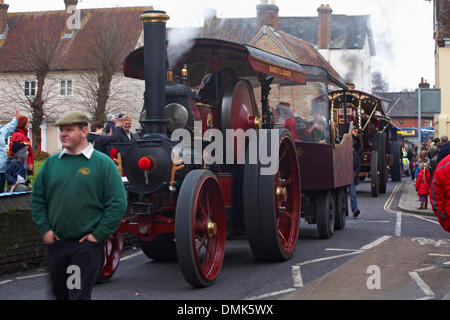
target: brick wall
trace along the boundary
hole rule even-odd
[[[41,237],[36,226],[32,220],[30,210],[4,210],[0,212],[0,275],[10,273],[24,271],[38,267],[44,261],[46,253],[46,249]],[[131,234],[125,234],[124,250],[137,245],[137,238]],[[19,201],[24,202],[23,198],[15,198]]]
[[[435,0],[435,4],[436,26],[436,40],[438,43],[446,38],[450,38],[450,0]]]
[[[418,125],[418,119],[416,118],[392,118],[396,121],[404,128],[417,127]],[[434,119],[432,118],[423,118],[421,119],[422,127],[427,125],[426,124],[425,121],[427,121],[431,120],[432,122],[432,127],[434,124]]]
[[[0,274],[10,273],[25,270],[36,267],[42,262],[45,254],[45,248],[40,235],[35,224],[31,221],[31,213],[28,211],[8,211],[0,214]]]

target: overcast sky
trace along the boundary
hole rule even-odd
[[[316,16],[318,7],[322,4],[330,4],[334,14],[345,14],[349,15],[370,14],[376,49],[376,55],[373,61],[373,70],[379,69],[389,81],[391,91],[399,91],[405,88],[416,88],[422,76],[433,86],[434,82],[434,49],[432,3],[425,0],[275,0],[275,4],[279,7],[279,16]],[[261,0],[83,0],[78,3],[79,8],[115,7],[120,6],[146,6],[153,5],[155,9],[164,10],[171,16],[167,24],[169,27],[200,26],[203,22],[203,12],[205,7],[216,8],[218,17],[256,17],[256,6]],[[37,1],[23,0],[4,0],[10,6],[8,12],[52,10],[64,10],[64,0],[41,0]]]

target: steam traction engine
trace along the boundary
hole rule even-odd
[[[259,161],[255,164],[207,164],[204,160],[203,144],[200,153],[194,148],[177,149],[178,141],[172,141],[170,136],[175,129],[184,129],[191,134],[191,146],[205,143],[197,138],[210,129],[217,129],[223,132],[227,129],[260,129],[262,125],[270,129],[269,125],[263,121],[257,108],[252,87],[249,81],[237,79],[223,88],[223,97],[220,97],[219,87],[215,85],[215,99],[201,103],[186,83],[190,77],[188,69],[209,60],[205,68],[218,77],[221,65],[228,61],[240,61],[240,68],[258,77],[263,85],[265,79],[264,68],[279,72],[280,68],[270,69],[263,57],[254,64],[250,53],[245,46],[218,41],[214,42],[218,49],[224,47],[223,54],[217,54],[211,58],[210,53],[217,51],[206,40],[197,47],[207,56],[199,55],[177,63],[173,72],[166,70],[166,30],[165,23],[169,17],[162,11],[146,11],[140,17],[144,25],[144,47],[132,51],[124,62],[124,76],[145,80],[144,106],[141,116],[141,128],[135,142],[127,144],[118,144],[114,146],[119,151],[124,172],[129,181],[126,186],[131,216],[124,219],[117,231],[105,246],[106,256],[101,278],[106,279],[111,277],[117,268],[122,248],[124,231],[138,236],[143,251],[146,256],[155,260],[178,260],[185,279],[195,287],[204,287],[213,283],[220,271],[224,257],[227,228],[227,216],[239,228],[246,229],[252,251],[257,258],[272,261],[283,261],[289,259],[295,250],[299,227],[300,203],[300,171],[294,142],[288,130],[269,130],[269,135],[278,134],[279,170],[273,175],[261,175],[260,171],[263,166]],[[194,121],[201,121],[200,135],[196,135]],[[201,78],[203,74],[193,72],[192,78]],[[190,163],[183,162],[186,156],[194,160]],[[248,159],[249,153],[247,140],[245,150]],[[173,73],[182,75],[174,79]],[[263,116],[267,110],[263,103]]]
[[[347,91],[338,91],[330,92],[330,100],[336,107],[336,115],[344,116],[345,104],[348,109],[346,116],[355,122],[355,126],[354,135],[357,142],[357,150],[360,156],[361,168],[359,175],[361,180],[369,177],[371,181],[371,192],[373,197],[377,197],[379,193],[386,193],[388,180],[390,175],[392,181],[396,182],[401,181],[402,173],[402,158],[401,143],[397,133],[400,126],[386,115],[382,106],[383,101],[379,97],[357,90],[349,90]]]

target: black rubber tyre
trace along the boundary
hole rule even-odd
[[[317,228],[319,235],[320,239],[327,239],[331,238],[334,231],[335,224],[336,206],[334,196],[331,191],[325,191],[316,197],[316,216]]]
[[[345,226],[346,218],[347,215],[348,217],[348,197],[347,188],[345,187],[335,191],[336,193],[336,206],[335,227],[334,225],[335,230],[343,230]]]
[[[174,240],[174,233],[165,233],[156,237],[151,241],[145,241],[139,240],[140,246],[142,250],[147,257],[156,261],[176,261],[177,259],[176,248]]]
[[[288,207],[286,211],[292,210],[293,213],[288,224],[282,216],[281,209],[277,208],[278,201],[275,195],[279,182],[275,181],[286,168],[284,160],[280,159],[280,170],[274,175],[263,175],[259,173],[264,166],[257,164],[246,164],[244,170],[243,194],[245,218],[249,241],[252,252],[257,259],[268,261],[285,261],[291,258],[294,252],[298,236],[301,203],[300,174],[297,155],[296,156],[294,142],[288,130],[279,130],[279,139],[280,145],[289,149],[288,159],[290,164],[287,171],[291,174],[292,182],[285,186],[288,190],[288,194],[287,198],[290,206],[294,202],[293,209]],[[274,132],[269,130],[268,137],[268,150],[270,150],[271,136]],[[285,233],[282,233],[287,230],[287,238]],[[291,159],[294,163],[290,163]]]
[[[370,167],[371,173],[371,188],[372,196],[377,198],[379,193],[380,179],[378,163],[378,152],[376,151],[372,151],[371,156],[371,169]]]
[[[235,169],[232,174],[232,207],[230,211],[229,222],[227,226],[227,236],[234,237],[238,237],[246,234],[247,233],[245,225],[244,211],[243,206],[243,185],[244,165],[238,165]]]
[[[402,158],[402,152],[401,147],[402,149],[400,142],[396,141],[393,141],[391,145],[391,150],[393,158],[393,164],[391,168],[391,179],[396,182],[401,181],[403,167]]]
[[[386,189],[388,178],[389,178],[386,163],[386,135],[385,133],[377,132],[375,138],[375,144],[374,148],[378,153],[379,176],[379,193],[386,193]]]
[[[218,275],[222,265],[224,257],[226,237],[226,220],[224,204],[220,187],[216,177],[211,171],[202,169],[190,171],[183,180],[179,193],[176,207],[175,224],[176,249],[178,261],[185,279],[193,286],[199,288],[212,285]],[[211,222],[216,225],[211,234],[207,233],[206,227]]]

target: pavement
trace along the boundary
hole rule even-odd
[[[420,206],[419,197],[415,189],[415,182],[409,178],[404,183],[401,191],[402,193],[398,203],[398,209],[401,211],[419,214],[429,216],[435,216],[433,211],[429,202],[426,210],[417,210]]]
[[[449,299],[450,276],[449,256],[450,239],[429,239],[413,237],[385,237],[388,239],[376,247],[367,250],[338,268],[319,278],[283,298],[287,300],[428,300],[445,300]]]

